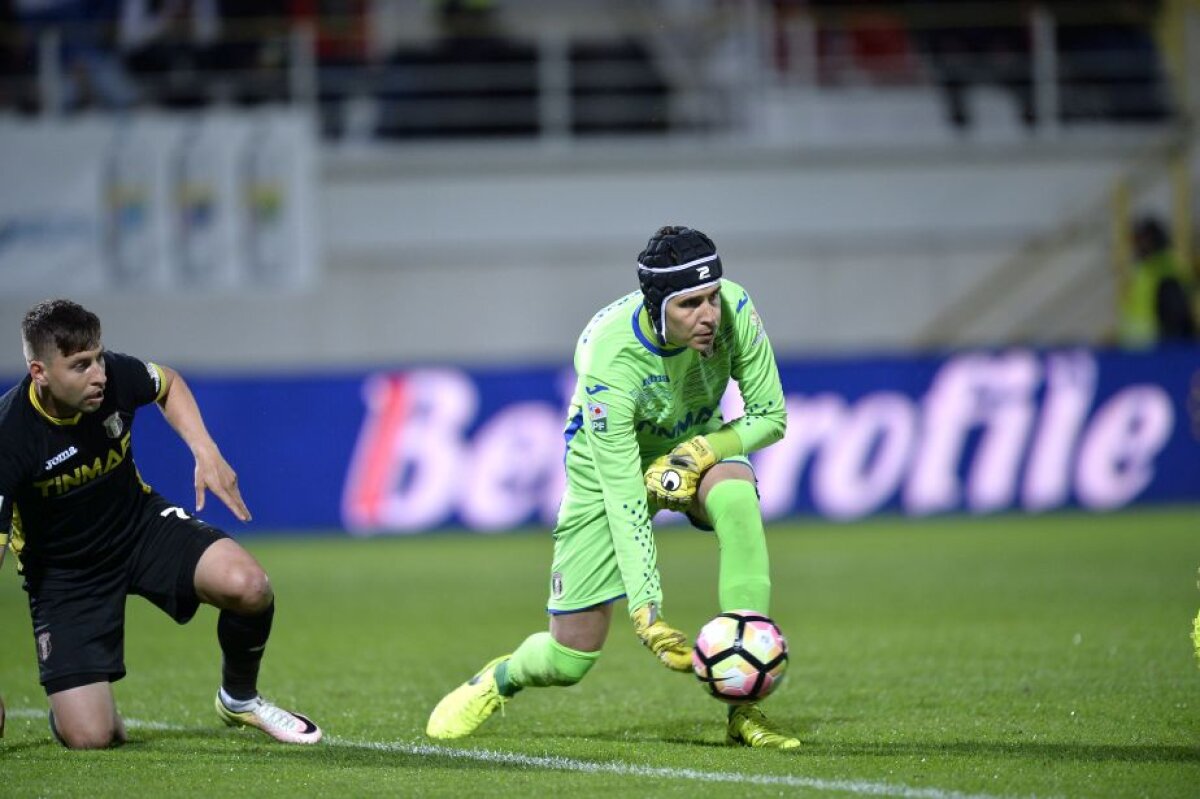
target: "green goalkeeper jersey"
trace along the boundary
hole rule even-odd
[[[567,486],[559,519],[574,516],[601,501],[631,611],[651,601],[661,601],[650,522],[654,508],[648,508],[642,474],[649,463],[684,440],[724,428],[737,434],[725,437],[737,451],[720,453],[722,457],[747,454],[776,442],[784,435],[786,416],[783,393],[773,351],[752,301],[740,285],[723,278],[720,289],[721,319],[711,356],[705,357],[695,350],[661,345],[649,322],[638,290],[601,309],[585,328],[577,343],[574,364],[578,377],[567,419]],[[744,414],[726,424],[719,405],[731,378],[737,381],[744,404]]]

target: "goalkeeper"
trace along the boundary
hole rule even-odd
[[[599,659],[617,600],[626,597],[635,633],[667,668],[684,673],[692,669],[689,639],[661,616],[662,596],[651,519],[661,509],[683,511],[700,529],[715,530],[720,550],[719,603],[722,610],[745,609],[769,613],[770,584],[767,551],[753,472],[745,454],[777,442],[784,434],[787,413],[774,355],[752,302],[740,286],[722,278],[722,263],[711,240],[698,230],[674,226],[660,228],[637,259],[641,288],[598,311],[578,339],[574,363],[578,378],[565,430],[567,483],[554,533],[555,546],[549,586],[549,631],[532,634],[511,654],[495,658],[467,682],[444,697],[431,714],[425,732],[435,739],[467,736],[522,688],[571,685],[579,682]],[[756,706],[731,707],[727,723],[727,744],[791,750],[800,741],[775,729]],[[725,424],[718,406],[731,378],[738,382],[746,414]]]
[[[1198,612],[1193,624],[1192,639],[1195,653],[1198,661],[1200,661],[1200,612]],[[1200,578],[1197,582],[1197,587],[1200,588]]]

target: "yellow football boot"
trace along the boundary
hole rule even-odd
[[[798,739],[782,732],[771,722],[756,705],[750,704],[732,707],[729,713],[726,741],[726,745],[737,745],[758,748],[789,750],[799,748],[801,743]]]
[[[508,698],[500,695],[495,677],[495,667],[512,656],[507,654],[492,660],[466,682],[445,696],[433,710],[427,723],[426,735],[435,739],[453,739],[463,737],[472,733],[497,710],[502,708]]]

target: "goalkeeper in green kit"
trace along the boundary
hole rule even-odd
[[[746,455],[783,438],[786,422],[784,398],[773,352],[749,295],[738,285],[722,277],[722,263],[710,238],[693,229],[673,226],[660,228],[637,258],[641,290],[622,297],[596,313],[577,341],[574,365],[578,377],[565,429],[567,484],[558,516],[549,588],[550,631],[531,634],[512,654],[500,656],[440,701],[429,718],[425,733],[436,740],[466,737],[523,688],[574,685],[585,676],[600,656],[617,600],[626,597],[635,634],[669,670],[690,672],[692,648],[686,635],[665,622],[652,519],[661,508],[685,512],[696,527],[716,532],[720,552],[719,601],[721,610],[746,609],[769,613],[770,585],[767,551],[754,474]],[[729,709],[727,744],[792,750],[801,742],[775,728],[755,705],[742,705]],[[746,413],[726,423],[718,406],[731,378],[738,382]]]

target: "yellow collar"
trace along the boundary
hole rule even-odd
[[[44,409],[39,400],[36,390],[36,385],[31,381],[29,389],[29,399],[35,410],[45,419],[55,425],[75,425],[80,419],[83,412],[77,412],[74,416],[67,418],[58,418],[51,415]]]

